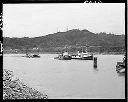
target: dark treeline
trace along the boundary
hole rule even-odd
[[[34,51],[33,48],[38,48],[39,50],[37,51],[42,52],[59,52],[65,49],[66,45],[69,51],[74,52],[78,50],[81,50],[81,46],[86,47],[84,46],[88,47],[88,51],[91,52],[97,52],[102,53],[107,52],[105,53],[112,52],[120,52],[125,51],[122,49],[125,49],[125,35],[117,35],[109,33],[110,34],[104,33],[106,32],[98,33],[96,34],[91,32],[87,30],[82,30],[74,29],[64,32],[59,32],[52,34],[51,34],[44,36],[37,37],[31,38],[27,37],[19,38],[14,38],[4,37],[3,40],[3,44],[4,50],[17,49],[21,52],[24,50],[22,49],[29,49],[30,51]]]

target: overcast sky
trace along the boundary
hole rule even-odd
[[[73,3],[60,3],[58,4],[4,4],[3,7],[3,36],[10,37],[32,37],[43,36],[45,35],[54,33],[58,31],[66,31],[67,27],[70,31],[70,29],[86,29],[90,31],[95,33],[102,32],[107,32],[107,33],[111,32],[117,34],[125,34],[125,20],[124,16],[125,12],[125,4],[123,3]]]

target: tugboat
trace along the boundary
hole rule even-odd
[[[54,59],[63,60],[71,60],[72,58],[70,54],[69,56],[69,54],[66,50],[63,54],[63,51],[62,54],[58,55],[59,56],[54,58]]]
[[[126,54],[123,59],[123,62],[117,62],[116,69],[117,73],[125,73],[125,67],[126,69],[125,65],[126,59]]]
[[[78,50],[77,54],[73,54],[72,57],[72,59],[76,59],[85,60],[93,60],[93,54],[89,54],[87,51],[87,47],[85,53],[82,48],[82,50],[81,54]]]

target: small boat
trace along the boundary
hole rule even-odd
[[[121,62],[117,62],[116,69],[117,72],[120,73],[125,73],[125,63]]]
[[[27,55],[24,57],[31,58],[39,58],[41,57],[37,54],[29,55],[31,54]]]
[[[33,58],[40,58],[39,54],[38,53],[36,54],[37,53],[33,54],[28,53],[28,47],[26,50],[26,55],[22,57]]]
[[[34,58],[35,57],[39,58],[40,57],[39,54],[33,54],[32,57]]]
[[[63,53],[59,55],[57,55],[59,56],[54,58],[54,59],[63,60],[71,60],[72,59],[71,55],[68,54],[68,52],[65,52]]]
[[[72,59],[76,59],[85,60],[93,60],[93,54],[89,54],[88,52],[83,52],[82,50],[81,54],[78,50],[78,53],[73,55],[72,54]]]
[[[116,69],[117,72],[120,73],[125,73],[125,67],[126,69],[125,64],[126,59],[124,55],[123,62],[117,62]]]

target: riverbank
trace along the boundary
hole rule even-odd
[[[14,78],[13,72],[9,70],[3,69],[3,99],[46,99],[49,97],[44,93],[42,93],[34,89],[29,87],[23,83],[18,79]]]

